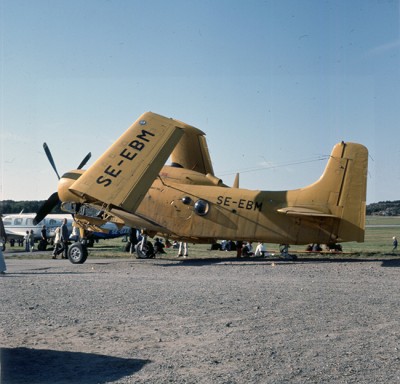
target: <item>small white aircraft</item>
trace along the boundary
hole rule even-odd
[[[20,213],[18,214],[7,214],[2,218],[8,241],[12,239],[17,240],[23,238],[26,234],[27,231],[33,230],[35,240],[41,239],[41,231],[44,224],[46,227],[48,238],[54,238],[56,228],[61,226],[63,218],[67,218],[68,231],[72,232],[72,227],[73,219],[71,214],[50,214],[39,223],[35,224],[32,222],[36,215],[35,213]]]
[[[41,240],[41,231],[44,224],[46,226],[47,238],[52,239],[55,235],[55,229],[61,226],[63,219],[67,218],[67,227],[72,237],[74,220],[71,214],[48,214],[43,220],[36,224],[34,224],[34,219],[37,213],[20,213],[18,214],[6,214],[3,218],[3,223],[8,241],[12,239],[17,240],[23,238],[26,234],[27,231],[33,230],[35,240]],[[128,235],[130,228],[126,226],[119,229],[115,223],[108,222],[101,226],[101,232],[93,232],[89,238],[90,239],[108,239]]]

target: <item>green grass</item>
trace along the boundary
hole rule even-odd
[[[366,222],[367,225],[364,243],[351,242],[342,244],[344,253],[343,257],[351,254],[352,257],[392,257],[397,256],[392,254],[392,237],[396,236],[400,239],[400,216],[392,217],[368,216]],[[89,249],[89,258],[124,258],[131,257],[129,253],[123,251],[126,243],[120,239],[106,240],[101,241],[92,248]],[[210,245],[202,244],[189,244],[190,257],[200,258],[227,257],[232,257],[236,256],[236,252],[230,252],[210,251]],[[23,247],[17,247],[11,248],[9,244],[4,256],[20,259],[30,258],[41,259],[50,258],[50,251],[44,252],[25,253]],[[266,244],[267,251],[271,253],[279,253],[279,248],[278,244]],[[167,249],[167,254],[162,258],[175,258],[177,254],[177,249]],[[305,251],[305,246],[291,246],[290,252],[295,253],[301,253]],[[308,257],[313,254],[307,253]],[[398,253],[400,257],[400,248]]]

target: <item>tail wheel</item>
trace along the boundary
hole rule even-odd
[[[86,261],[88,254],[87,247],[82,244],[78,242],[71,245],[68,250],[68,257],[71,263],[76,264],[82,264]]]

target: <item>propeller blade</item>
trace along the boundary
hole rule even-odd
[[[82,169],[86,164],[91,157],[91,152],[89,152],[79,165],[77,169]]]
[[[60,178],[54,161],[49,148],[46,143],[43,143],[43,147],[48,159],[54,170],[58,178],[59,180]]]
[[[39,209],[34,219],[33,220],[34,225],[35,225],[41,222],[53,209],[55,207],[60,203],[58,192],[54,192],[44,203]]]

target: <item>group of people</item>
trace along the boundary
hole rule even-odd
[[[34,250],[35,244],[34,231],[32,230],[27,230],[25,235],[24,237],[25,247],[25,251],[28,252],[33,252]]]
[[[62,254],[61,258],[67,259],[68,257],[68,249],[69,235],[69,231],[67,225],[67,220],[68,219],[64,218],[61,226],[56,228],[55,232],[54,245],[54,249],[52,255],[52,259],[56,259],[58,255]]]
[[[240,256],[245,257],[250,256],[262,257],[266,256],[267,252],[266,247],[263,242],[258,242],[258,243],[255,250],[253,250],[253,246],[251,242],[246,242],[242,244],[241,252],[241,256],[238,252],[237,255],[239,258]]]
[[[62,258],[68,258],[68,251],[69,231],[67,225],[67,221],[66,217],[63,221],[61,226],[55,229],[54,248],[52,255],[52,259],[56,259],[59,254],[63,253]],[[25,249],[26,252],[33,252],[35,249],[35,236],[33,230],[27,230],[24,237]],[[48,243],[47,230],[45,225],[43,225],[41,231],[41,237],[38,246],[38,250],[46,250]]]
[[[267,250],[265,245],[263,242],[259,242],[254,250],[252,242],[248,242],[238,241],[234,242],[230,240],[223,240],[219,249],[227,251],[236,251],[238,258],[243,257],[255,256],[258,257],[263,257],[267,255]]]

